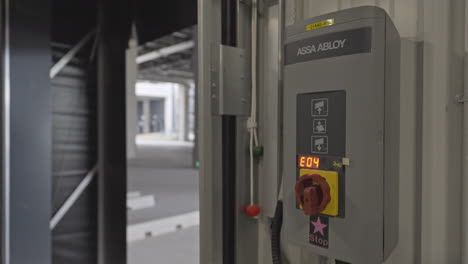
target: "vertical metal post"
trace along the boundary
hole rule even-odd
[[[468,102],[466,102],[466,98],[468,98],[468,33],[466,32],[468,29],[468,0],[465,0],[465,22],[464,26],[465,36],[464,43],[465,41],[464,52],[464,110],[463,117],[464,115],[463,126],[463,148],[462,165],[463,169],[462,174],[462,189],[461,220],[461,255],[461,264],[468,264]]]
[[[136,31],[132,37],[129,41],[129,47],[126,52],[126,105],[127,111],[126,109],[127,137],[127,158],[134,158],[136,155],[136,148],[135,137],[137,134],[137,98],[135,93],[137,76],[137,66],[136,59],[138,51],[137,46]]]
[[[2,217],[2,224],[1,233],[2,237],[1,242],[2,247],[1,254],[1,264],[10,264],[10,144],[10,121],[9,117],[10,113],[10,50],[9,44],[10,40],[9,29],[9,0],[2,1],[1,11],[2,23],[1,22],[2,38],[2,74],[3,87],[2,96],[2,152],[1,156],[3,161],[2,166]]]
[[[142,100],[143,106],[143,112],[144,122],[143,129],[143,133],[150,133],[150,124],[151,120],[150,107],[150,100],[149,98],[145,98]]]
[[[222,117],[222,194],[222,219],[223,247],[223,264],[236,264],[236,174],[236,116],[224,115]],[[221,34],[223,45],[236,46],[237,42],[236,35],[237,37],[237,1],[233,0],[223,0],[221,4],[222,33]]]
[[[126,264],[126,259],[126,172],[126,61],[126,51],[131,30],[131,6],[129,0],[99,0],[98,7],[99,40],[97,61],[98,111],[98,213],[98,264]]]
[[[51,64],[50,41],[50,1],[42,1],[39,6],[36,0],[26,0],[21,2],[21,8],[17,2],[7,1],[2,1],[3,39],[2,55],[3,59],[2,126],[2,201],[3,219],[2,242],[3,246],[2,261],[6,264],[39,263],[51,263],[51,236],[49,226],[49,222],[51,214],[52,138],[52,125],[51,92],[49,74]]]
[[[220,1],[206,0],[198,0],[198,29],[197,34],[198,50],[197,54],[198,64],[197,70],[198,92],[198,122],[200,122],[198,128],[199,152],[200,168],[199,172],[200,200],[200,243],[204,245],[200,250],[200,263],[213,264],[222,263],[223,254],[222,219],[222,191],[221,139],[221,117],[213,115],[212,92],[212,88],[215,84],[215,80],[214,75],[217,69],[217,52],[213,52],[213,47],[217,47],[220,43],[221,36],[220,17]]]
[[[236,120],[235,116],[223,116],[222,119],[222,177],[223,203],[223,249],[223,264],[232,264],[236,263],[236,226],[235,221],[236,217],[235,204],[236,200],[235,198],[236,194],[235,161],[236,131]]]

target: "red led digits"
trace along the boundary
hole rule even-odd
[[[309,156],[304,156],[300,155],[302,156],[298,156],[298,167],[301,168],[318,169],[320,166],[320,159],[319,157]]]
[[[300,156],[299,159],[299,167],[305,167],[306,161],[306,157],[304,156]]]
[[[319,168],[320,163],[320,159],[316,157],[314,157],[313,160],[313,164],[314,168]]]

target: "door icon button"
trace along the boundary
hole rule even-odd
[[[326,136],[312,136],[311,143],[312,143],[311,150],[312,153],[327,154],[328,152],[328,137]]]
[[[324,98],[320,99],[313,99],[311,103],[312,111],[312,116],[328,116],[328,100],[327,98]]]

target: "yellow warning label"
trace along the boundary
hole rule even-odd
[[[335,19],[329,19],[319,22],[307,25],[306,27],[306,31],[309,31],[325,27],[330,26],[335,24]]]

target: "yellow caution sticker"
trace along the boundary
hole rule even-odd
[[[309,31],[325,27],[330,26],[335,24],[335,19],[329,19],[319,22],[307,25],[306,27],[306,31]]]

